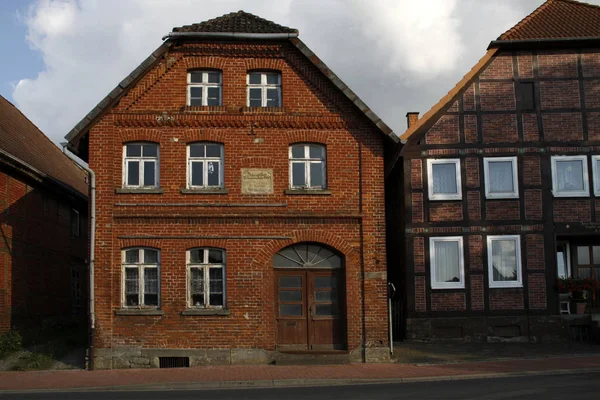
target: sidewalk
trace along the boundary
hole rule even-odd
[[[495,377],[535,374],[555,374],[577,372],[600,372],[600,356],[576,356],[570,357],[478,362],[436,365],[383,364],[362,364],[319,366],[274,366],[262,365],[240,366],[204,367],[177,369],[118,370],[98,371],[60,371],[4,372],[0,373],[0,391],[64,390],[93,389],[99,390],[134,389],[140,390],[149,389],[155,390],[175,388],[184,389],[291,386],[357,384],[358,383],[383,383]]]

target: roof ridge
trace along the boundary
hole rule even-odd
[[[533,11],[529,14],[523,18],[515,25],[511,28],[499,36],[497,40],[503,40],[502,38],[510,34],[519,29],[528,22],[534,17],[538,15],[543,9],[547,8],[547,7],[556,0],[547,0],[539,6]]]
[[[293,32],[298,33],[297,29],[288,27],[243,10],[239,10],[236,12],[232,12],[204,21],[173,28],[172,32],[179,32],[194,29],[206,29],[211,32],[239,32],[235,29],[241,27],[235,25],[235,18],[250,20],[250,24],[254,23],[266,26],[272,30],[288,33]],[[233,28],[230,26],[225,29],[222,29],[224,25],[231,24],[233,19]],[[210,29],[214,26],[223,30]]]
[[[573,4],[575,5],[584,6],[596,9],[599,9],[600,7],[599,5],[592,4],[576,0],[549,0],[552,1],[560,1]]]

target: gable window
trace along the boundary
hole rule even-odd
[[[495,157],[493,158],[484,158],[485,188],[486,194],[486,198],[490,199],[511,198],[519,198],[517,171],[517,157]]]
[[[582,197],[589,196],[588,170],[587,163],[587,156],[551,156],[552,171],[553,193],[555,197]]]
[[[76,209],[71,209],[71,235],[74,237],[79,237],[80,235],[80,216],[79,211],[75,210]]]
[[[129,143],[124,146],[124,160],[123,177],[124,187],[129,188],[153,188],[158,186],[159,178],[159,149],[157,144],[147,143]]]
[[[223,308],[225,305],[225,254],[223,250],[208,248],[199,248],[187,250],[188,290],[188,307],[193,308]]]
[[[247,107],[281,107],[281,74],[273,72],[250,72],[247,76]]]
[[[428,159],[427,163],[429,182],[428,180],[429,200],[458,200],[462,199],[462,194],[460,170],[460,159]]]
[[[290,168],[290,187],[297,189],[326,189],[326,151],[325,146],[316,144],[295,144],[290,146],[289,150]]]
[[[434,237],[430,238],[430,246],[431,284],[431,289],[460,289],[465,287],[464,282],[463,238],[459,236],[455,237]]]
[[[600,157],[599,155],[595,155],[591,157],[592,161],[593,180],[594,190],[594,195],[596,196],[600,196]]]
[[[487,236],[488,263],[489,287],[494,288],[522,287],[520,235],[500,235],[498,236]]]
[[[534,82],[520,82],[516,84],[517,92],[517,97],[522,111],[536,111],[535,100]]]
[[[123,298],[122,303],[124,307],[150,307],[157,308],[159,304],[159,251],[154,249],[144,248],[134,248],[122,251],[122,263],[123,275],[122,294]]]
[[[223,145],[216,143],[193,143],[188,145],[187,150],[188,164],[187,162],[188,187],[193,189],[200,188],[218,188],[223,187]]]
[[[187,104],[190,106],[222,106],[222,75],[220,71],[188,71],[187,86]]]

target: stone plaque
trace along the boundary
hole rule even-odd
[[[242,172],[242,194],[254,194],[261,195],[273,193],[273,169],[263,169],[251,168],[245,169],[245,168],[241,170]]]

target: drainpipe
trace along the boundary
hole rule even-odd
[[[82,160],[68,149],[68,143],[61,143],[63,149],[63,153],[89,174],[90,178],[90,199],[91,203],[90,230],[90,258],[89,262],[90,274],[89,278],[90,284],[90,293],[89,310],[90,320],[91,336],[93,337],[95,326],[95,313],[94,284],[94,272],[95,250],[95,232],[96,210],[95,192],[96,190],[96,179],[94,171],[90,168],[88,164]],[[89,347],[93,347],[93,343],[91,342]],[[92,359],[91,354],[90,355],[90,359]]]

